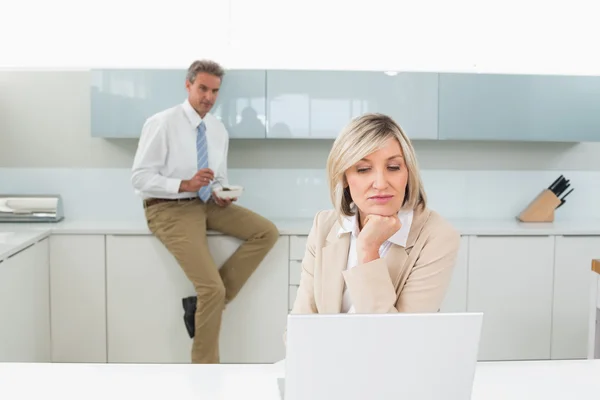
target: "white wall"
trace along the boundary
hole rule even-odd
[[[90,137],[90,121],[89,74],[84,71],[0,71],[0,193],[59,193],[64,196],[67,215],[79,218],[140,218],[142,214],[129,182],[129,171],[137,144],[137,140],[125,139],[106,140]],[[600,143],[565,144],[561,143],[424,142],[414,142],[432,205],[445,215],[455,218],[512,218],[538,191],[547,186],[561,173],[565,173],[576,189],[557,215],[557,219],[572,218],[600,217],[600,155]],[[318,209],[330,206],[325,181],[325,163],[332,140],[283,140],[231,140],[229,162],[233,182],[245,185],[248,189],[241,203],[271,217],[297,217],[310,218]]]
[[[0,14],[0,35],[3,39],[0,68],[129,67],[184,68],[196,57],[216,58],[230,68],[273,68],[423,70],[446,71],[592,74],[600,73],[600,59],[592,49],[596,48],[600,30],[597,20],[597,2],[590,0],[572,0],[568,3],[539,0],[478,1],[474,0],[371,0],[367,1],[323,0],[176,0],[168,2],[105,0],[101,2],[73,2],[69,0],[35,0],[24,2],[13,0]],[[201,24],[186,18],[191,15],[200,16]]]

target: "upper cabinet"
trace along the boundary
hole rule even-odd
[[[91,128],[92,136],[110,138],[139,138],[145,120],[154,114],[183,102],[187,96],[185,86],[186,70],[138,69],[124,70],[109,69],[91,71]],[[216,117],[222,120],[232,138],[262,138],[266,137],[265,118],[266,99],[265,94],[265,70],[231,70],[226,72],[221,88],[212,112]]]
[[[180,70],[126,69],[128,70],[107,69],[91,71],[91,136],[111,138],[132,138],[139,137],[144,123],[151,115],[180,103],[186,98],[185,80],[186,70]]]
[[[600,141],[600,77],[571,76],[472,74],[439,74],[439,139],[540,141],[562,141],[567,142],[590,141]]]
[[[228,131],[231,138],[266,138],[266,70],[233,70],[226,72],[217,100],[211,112],[223,122]]]
[[[412,140],[438,140],[551,141],[574,142],[600,141],[600,77],[577,76],[522,75],[410,72],[305,70],[269,70],[233,69],[227,71],[212,113],[224,123],[231,138],[281,138],[334,139],[353,118],[365,113],[376,112],[390,115]],[[155,113],[182,103],[188,95],[185,86],[186,69],[106,69],[91,71],[91,136],[110,138],[139,138],[145,120]]]
[[[267,75],[267,138],[335,138],[351,119],[367,112],[377,112],[389,115],[399,124],[410,139],[437,139],[437,89],[438,79],[436,73],[404,73],[390,74],[382,72],[362,71],[326,71],[268,70]]]

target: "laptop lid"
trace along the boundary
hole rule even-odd
[[[369,315],[361,314],[334,314],[288,315],[285,386],[285,400],[329,400],[333,399],[356,400],[372,399],[385,400],[409,399],[414,400],[470,400],[477,360],[483,313],[439,313],[417,314],[398,313]]]

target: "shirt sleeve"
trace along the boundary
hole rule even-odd
[[[157,196],[178,194],[181,180],[182,179],[166,177],[160,174],[160,170],[166,163],[168,151],[167,133],[163,122],[155,119],[150,119],[144,124],[133,164],[131,181],[134,188],[142,192],[152,193]]]

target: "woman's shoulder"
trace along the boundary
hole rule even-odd
[[[330,231],[338,221],[338,215],[336,211],[332,209],[325,209],[317,212],[313,220],[312,230],[317,231],[322,234]]]
[[[445,218],[437,212],[428,208],[422,209],[424,210],[415,211],[413,227],[418,230],[418,236],[425,239],[442,238],[445,240],[451,240],[458,243],[460,240],[460,235],[456,228]]]

